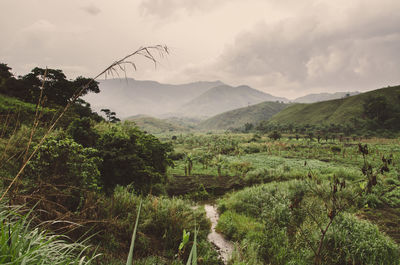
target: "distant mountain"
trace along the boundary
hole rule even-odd
[[[265,101],[289,101],[285,98],[275,97],[271,95],[246,86],[233,87],[226,85],[220,81],[208,82],[197,82],[178,85],[164,84],[153,81],[141,81],[130,78],[126,79],[119,79],[101,80],[99,86],[101,92],[97,94],[91,93],[82,98],[89,102],[94,110],[99,112],[102,109],[109,109],[116,112],[118,118],[125,118],[134,115],[143,114],[160,118],[177,117],[206,118],[226,111],[259,103]]]
[[[359,94],[361,93],[357,91],[355,92],[345,92],[327,93],[323,93],[309,94],[295,99],[293,102],[300,103],[312,103],[342,98]]]
[[[91,93],[82,98],[89,102],[94,110],[99,111],[103,108],[108,108],[115,112],[119,118],[123,118],[134,115],[141,114],[145,114],[154,116],[158,116],[176,112],[178,108],[211,88],[224,84],[220,81],[208,82],[197,82],[179,85],[163,84],[153,81],[141,81],[130,78],[126,79],[117,79],[101,80],[99,85],[101,92],[97,94]]]
[[[308,104],[294,104],[290,106],[278,113],[270,119],[270,122],[279,124],[314,125],[321,125],[338,124],[342,125],[347,124],[351,124],[352,120],[357,119],[363,120],[363,105],[366,100],[372,97],[384,96],[387,100],[388,104],[392,106],[399,106],[400,92],[400,86],[396,86],[394,87],[389,87],[371,91],[353,96],[339,99]]]
[[[226,85],[222,85],[210,89],[205,92],[184,105],[178,109],[178,112],[184,114],[185,116],[202,117],[209,117],[220,113],[239,108],[256,104],[265,101],[288,101],[286,98],[276,97],[252,88],[248,86],[242,86],[234,87]]]
[[[201,129],[212,130],[226,130],[226,129],[243,127],[247,123],[257,124],[258,122],[269,120],[272,116],[276,114],[288,106],[289,104],[278,102],[263,102],[258,104],[238,109],[233,110],[219,114],[201,122],[197,127]]]

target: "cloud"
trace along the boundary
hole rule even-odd
[[[205,11],[209,11],[226,3],[229,0],[200,0],[171,0],[167,1],[163,0],[143,0],[140,4],[140,8],[145,15],[150,15],[155,16],[162,19],[170,18],[178,15],[183,12],[188,12],[186,13],[192,14],[196,12]]]
[[[29,33],[46,32],[53,32],[56,30],[56,26],[47,20],[41,19],[22,29],[21,31],[25,33]]]
[[[371,5],[366,5],[361,2],[345,9],[338,19],[326,9],[320,9],[320,6],[315,6],[306,15],[293,17],[271,24],[261,22],[252,29],[239,34],[231,45],[227,46],[214,64],[209,68],[226,78],[235,82],[246,82],[261,89],[271,88],[290,91],[295,90],[299,91],[316,88],[328,91],[351,89],[370,89],[393,84],[400,83],[400,54],[398,50],[400,43],[400,17],[395,11],[400,9],[400,3],[392,1],[373,1]]]
[[[101,11],[101,9],[97,7],[97,6],[92,3],[93,4],[90,4],[81,8],[83,10],[89,14],[94,16],[98,15]]]

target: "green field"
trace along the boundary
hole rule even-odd
[[[189,193],[184,196],[197,200],[217,200],[221,216],[217,228],[225,236],[238,244],[230,264],[309,264],[318,259],[321,264],[377,264],[398,264],[399,257],[400,229],[399,221],[400,215],[400,139],[373,139],[338,141],[297,140],[284,137],[278,141],[273,141],[265,136],[249,134],[228,134],[194,134],[182,135],[173,141],[175,151],[173,155],[175,167],[168,169],[170,190],[186,188]],[[332,185],[338,180],[346,182],[346,187],[337,194],[332,192]],[[355,241],[363,238],[367,245],[347,241],[346,236],[351,230]],[[359,149],[359,143],[368,146],[368,154],[364,158]],[[227,191],[235,184],[238,191],[228,192],[220,197],[225,182]],[[372,175],[376,177],[377,183],[370,189],[366,188]],[[325,227],[332,220],[332,223],[322,237],[318,227]],[[385,159],[392,159],[387,171],[382,171]],[[371,173],[363,173],[362,168],[366,165],[371,166]],[[331,219],[328,214],[334,209],[339,212]],[[175,178],[188,183],[185,187],[176,182]],[[323,246],[317,256],[317,247],[322,240]]]

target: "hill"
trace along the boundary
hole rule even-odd
[[[265,101],[288,101],[286,98],[276,97],[247,86],[232,87],[227,85],[224,85],[215,87],[208,90],[199,96],[195,98],[177,110],[187,116],[202,117],[208,117],[231,110],[259,103]]]
[[[190,128],[182,123],[178,125],[178,122],[175,122],[167,120],[160,119],[144,115],[138,115],[134,116],[131,116],[124,120],[131,121],[133,121],[139,128],[150,133],[155,134],[170,132],[174,131],[183,132],[188,131],[191,129]]]
[[[302,97],[299,97],[292,101],[294,102],[299,103],[312,103],[337,99],[344,98],[346,97],[356,95],[361,93],[359,92],[337,92],[335,93],[323,93],[309,94]]]
[[[345,98],[321,102],[309,104],[294,104],[283,110],[270,119],[270,123],[305,125],[307,124],[312,125],[346,124],[353,125],[355,120],[366,120],[363,104],[370,98],[382,97],[386,100],[385,107],[388,112],[390,107],[398,108],[400,105],[400,86],[396,86],[394,87],[389,87],[376,90]],[[375,106],[379,107],[379,103]]]
[[[4,125],[1,130],[11,129],[18,124],[25,123],[30,124],[34,119],[36,111],[36,105],[31,103],[25,102],[13,97],[6,96],[0,93],[0,124]],[[51,120],[53,116],[56,111],[55,109],[47,108],[41,108],[41,120]]]
[[[233,110],[217,115],[206,120],[200,123],[198,127],[202,129],[213,130],[226,130],[226,129],[243,127],[247,123],[257,124],[261,121],[269,120],[272,116],[276,114],[288,106],[289,104],[282,103],[278,102],[263,102],[258,104],[246,107]]]
[[[89,102],[94,110],[99,111],[104,108],[110,109],[116,113],[118,117],[123,118],[134,115],[143,114],[154,116],[158,116],[176,112],[179,107],[213,87],[224,84],[220,81],[210,82],[197,82],[178,85],[164,84],[153,81],[142,81],[128,78],[126,79],[116,79],[102,80],[99,85],[101,92],[97,94],[89,94],[83,97],[85,101]]]

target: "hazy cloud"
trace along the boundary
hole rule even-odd
[[[86,6],[82,7],[82,11],[83,10],[89,14],[92,15],[96,16],[97,15],[101,12],[101,9],[92,3],[93,4],[90,4]]]
[[[389,1],[381,1],[378,10],[370,5],[366,7],[362,5],[349,8],[343,16],[340,23],[323,14],[324,10],[311,10],[314,15],[302,16],[287,19],[275,24],[260,23],[251,30],[239,34],[232,45],[227,47],[213,67],[222,76],[232,79],[253,81],[258,88],[277,88],[291,90],[303,90],[315,88],[322,88],[326,90],[376,88],[381,86],[400,82],[400,55],[399,51],[400,43],[400,17],[395,10],[399,10],[400,4]],[[391,4],[385,6],[385,2]]]
[[[138,61],[139,71],[128,74],[137,79],[149,79],[162,82],[177,83],[205,80],[219,80],[232,85],[246,84],[258,89],[280,96],[295,97],[306,93],[323,91],[366,90],[400,83],[400,15],[400,0],[250,0],[246,1],[232,0],[116,0],[75,0],[65,1],[41,0],[44,5],[38,5],[36,1],[16,1],[0,1],[0,30],[2,37],[0,44],[0,58],[19,74],[24,74],[34,66],[64,69],[68,76],[81,75],[92,75],[111,62],[143,45],[166,44],[171,48],[171,55],[161,61],[156,71],[151,63]]]
[[[229,0],[200,0],[171,0],[167,1],[163,0],[143,0],[140,5],[140,7],[144,14],[156,16],[160,18],[167,18],[176,16],[183,12],[191,13],[201,11],[210,11],[222,5]]]

